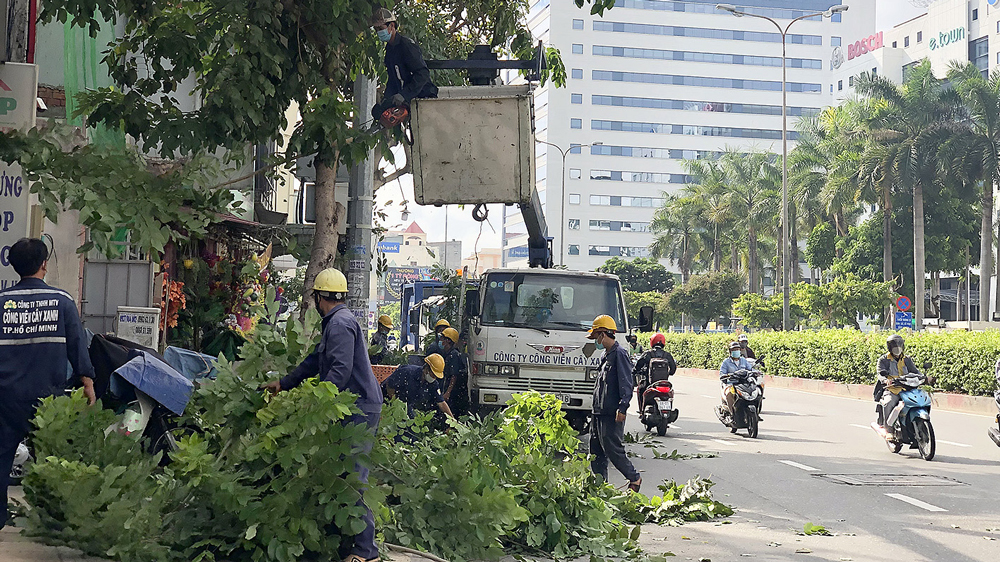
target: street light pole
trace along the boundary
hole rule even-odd
[[[559,243],[560,247],[559,258],[559,265],[565,265],[565,236],[564,238],[566,220],[565,216],[566,194],[565,190],[566,168],[566,159],[571,150],[575,148],[580,148],[603,145],[601,141],[577,146],[572,144],[568,149],[563,149],[559,146],[550,142],[541,140],[536,138],[536,142],[548,145],[558,150],[561,156],[561,177],[560,200],[560,216]]]
[[[835,14],[844,12],[848,10],[848,5],[834,5],[826,11],[803,15],[793,19],[783,28],[777,21],[769,17],[737,10],[733,5],[725,4],[717,4],[716,9],[729,12],[738,17],[746,16],[766,20],[775,25],[781,35],[782,45],[782,189],[781,214],[782,250],[782,289],[783,293],[782,326],[783,330],[787,330],[791,327],[790,308],[790,274],[791,270],[790,257],[790,241],[788,187],[788,168],[787,164],[788,142],[787,113],[787,34],[790,27],[798,21],[818,16],[831,17]]]

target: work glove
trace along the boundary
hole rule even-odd
[[[400,94],[396,93],[391,99],[392,105],[398,107],[403,106],[406,102],[405,98]]]

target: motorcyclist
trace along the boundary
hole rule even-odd
[[[911,373],[921,374],[910,357],[905,355],[905,343],[903,337],[897,334],[893,334],[887,338],[886,344],[887,348],[887,353],[879,358],[877,369],[878,378],[874,392],[874,398],[877,404],[881,403],[885,390],[889,391],[891,395],[884,405],[877,407],[879,425],[885,429],[887,425],[887,417],[900,402],[899,392],[903,389],[892,384],[893,380]]]
[[[626,340],[630,347],[633,355],[638,355],[643,353],[643,348],[638,342],[638,337],[634,334],[630,334],[626,336]]]
[[[756,359],[756,356],[752,349],[749,345],[749,339],[747,334],[740,334],[737,340],[740,346],[742,356],[748,359]]]
[[[738,371],[745,370],[749,371],[753,368],[744,356],[743,358],[740,344],[738,341],[734,341],[729,344],[730,356],[723,360],[720,366],[720,380],[722,384],[722,396],[723,402],[731,416],[734,411],[736,396],[734,385],[729,381],[729,377]]]
[[[381,315],[378,319],[377,331],[373,334],[370,340],[369,351],[369,356],[371,364],[380,364],[388,349],[388,335],[393,326],[391,318],[386,315]]]
[[[638,385],[638,396],[641,398],[645,390],[651,382],[649,379],[649,373],[650,361],[653,359],[663,359],[667,362],[668,371],[667,376],[672,376],[676,373],[677,366],[675,361],[671,354],[664,349],[665,345],[665,336],[661,333],[657,333],[650,339],[651,349],[642,354],[636,362],[634,370],[636,380]]]

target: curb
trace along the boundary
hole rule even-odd
[[[873,401],[874,385],[841,383],[832,381],[765,375],[765,387],[780,388],[869,401]],[[932,394],[932,406],[938,409],[979,415],[994,416],[997,412],[995,400],[991,397],[954,394],[937,392]],[[676,375],[703,379],[718,380],[719,374],[717,370],[707,369],[678,368]]]

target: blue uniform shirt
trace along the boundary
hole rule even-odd
[[[741,356],[737,361],[728,356],[720,365],[720,378],[725,378],[734,373],[740,370],[752,370],[752,367],[746,358]]]
[[[600,372],[594,388],[592,412],[596,415],[613,416],[618,412],[627,412],[635,384],[632,372],[632,363],[627,350],[617,342],[610,348],[605,350],[600,361]]]
[[[94,370],[89,357],[87,339],[74,302],[68,293],[48,285],[39,278],[27,278],[0,292],[0,384],[0,400],[31,402],[40,398],[60,393],[67,387],[67,360],[77,377],[94,377]]]
[[[444,401],[441,391],[440,380],[429,384],[423,380],[423,367],[416,365],[403,365],[396,369],[384,382],[385,387],[393,389],[397,398],[406,403],[410,412],[415,408],[421,410],[431,410]]]
[[[369,360],[367,342],[355,317],[343,303],[334,307],[322,320],[323,337],[314,351],[291,373],[280,380],[281,389],[286,390],[299,385],[306,378],[318,375],[321,381],[331,382],[342,391],[348,391],[357,395],[357,407],[366,414],[380,413],[383,399],[380,386],[374,376]]]

